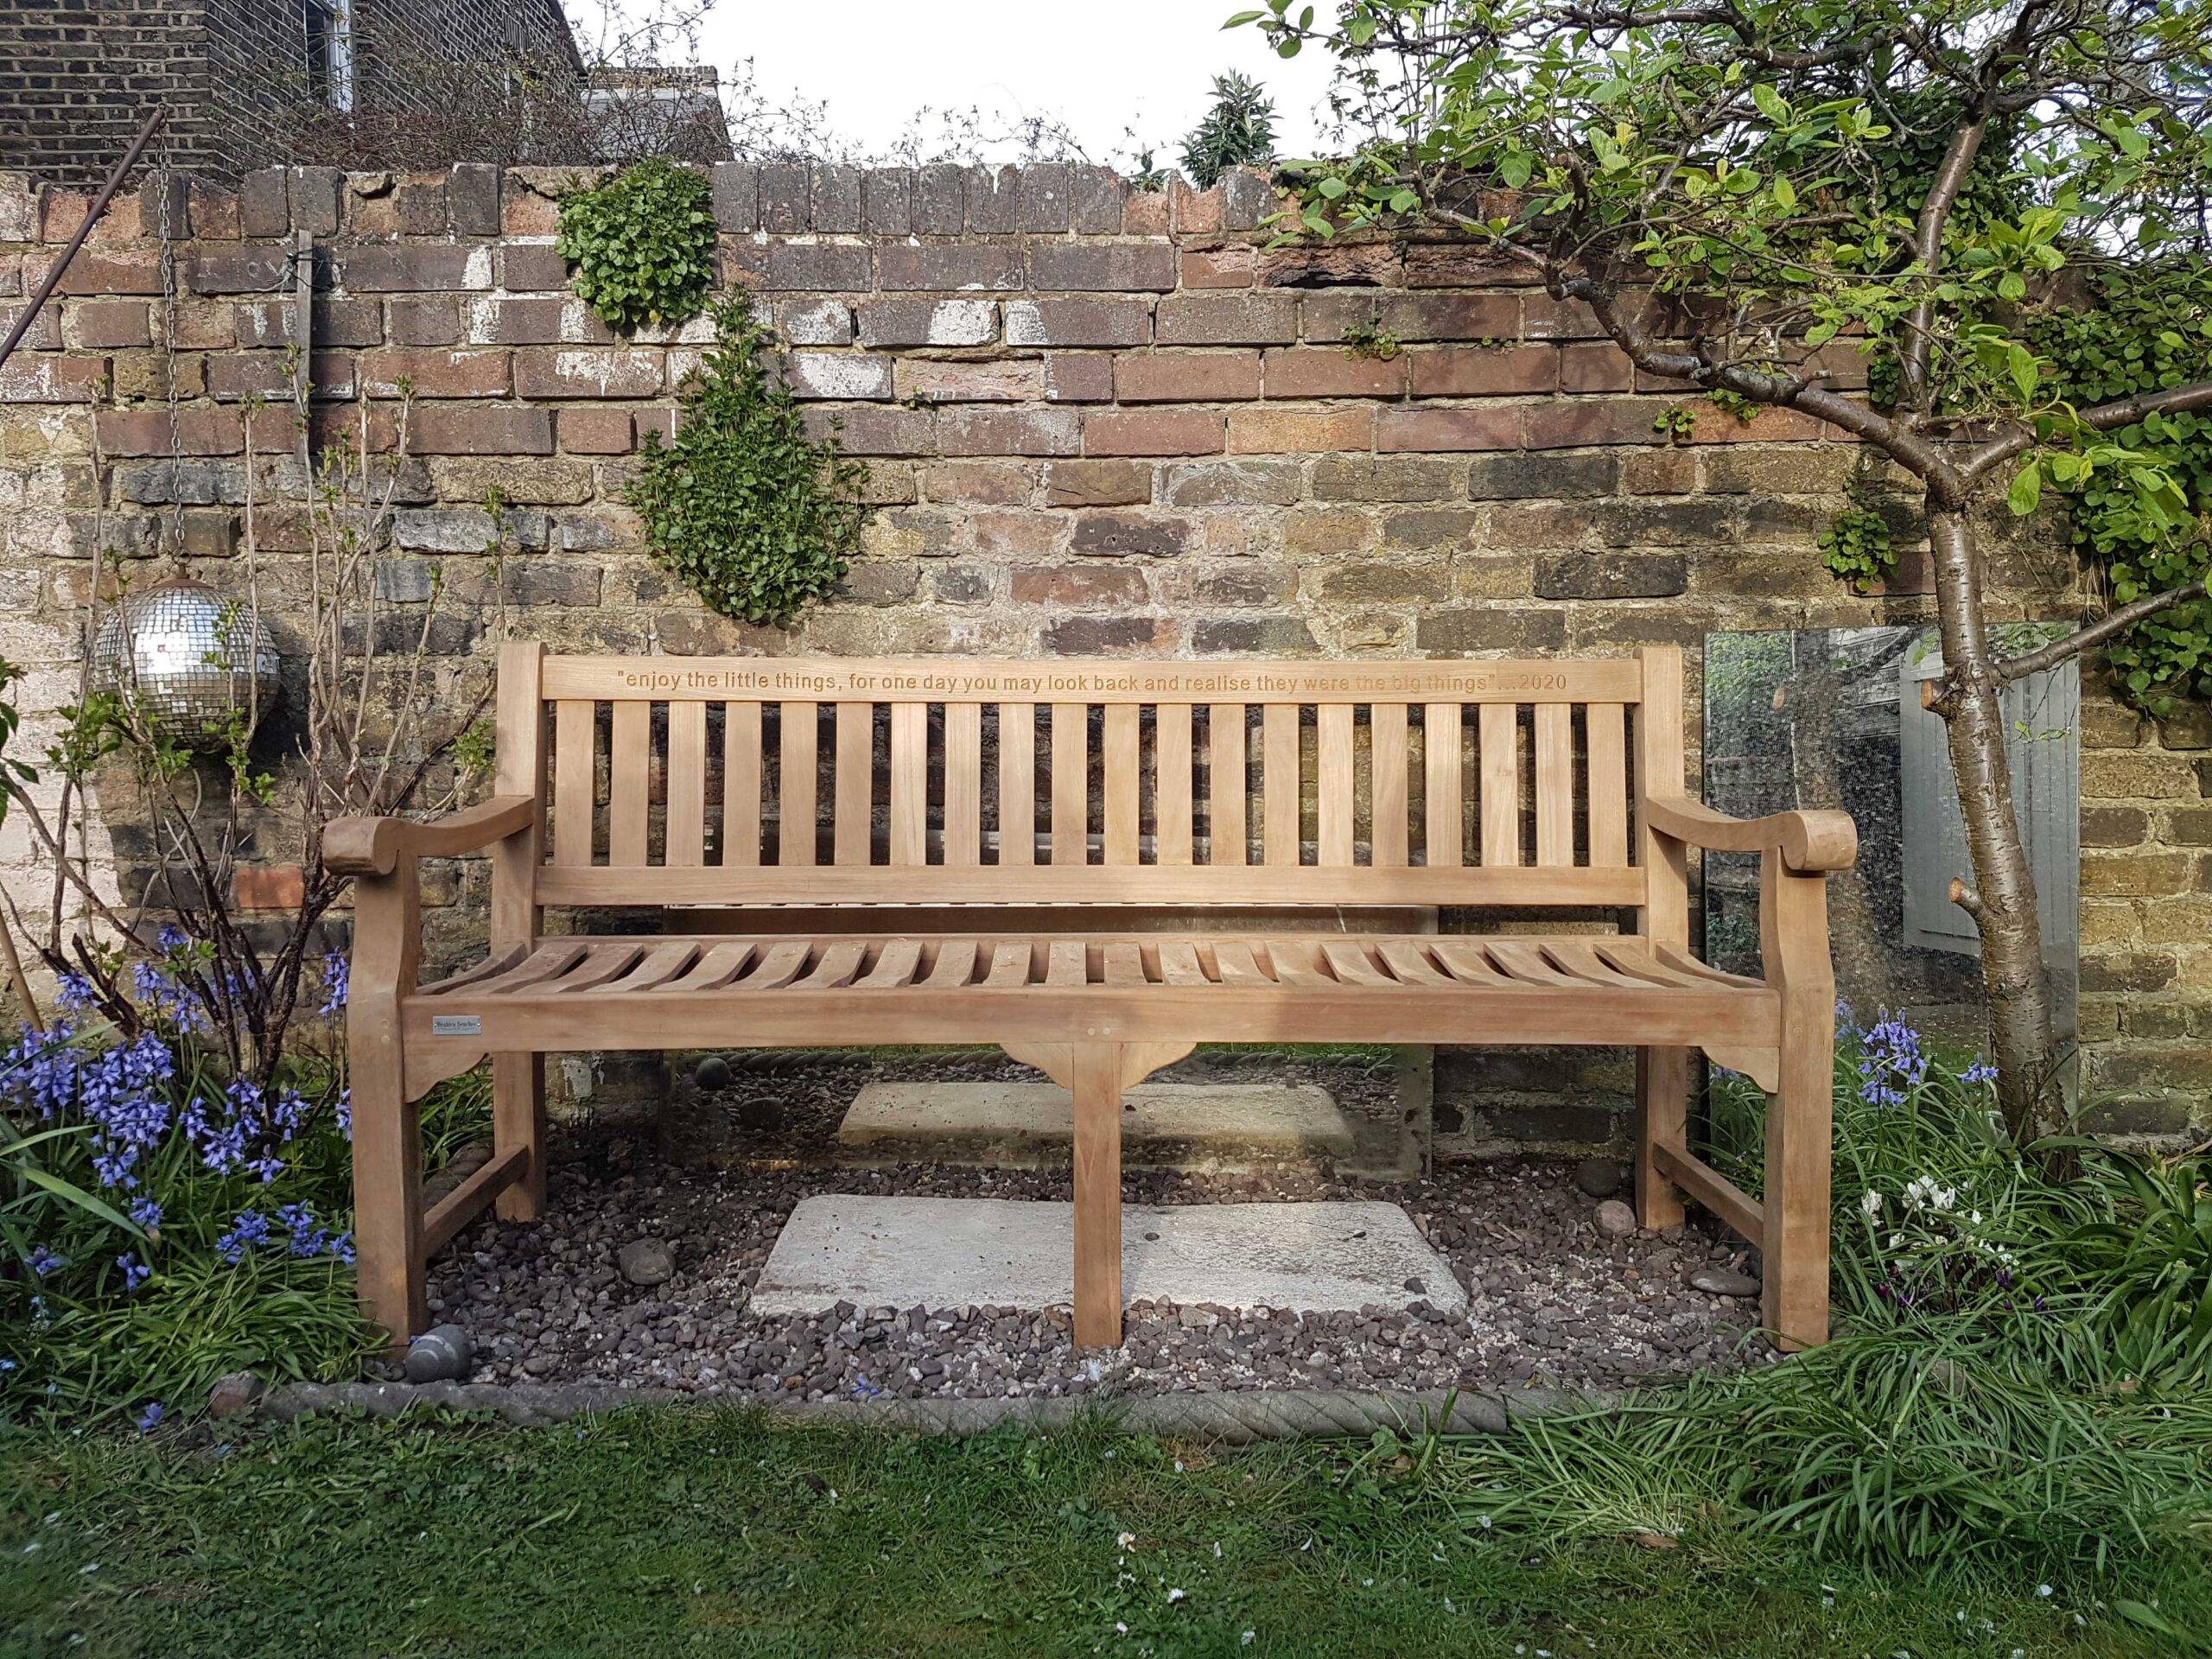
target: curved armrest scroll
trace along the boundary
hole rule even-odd
[[[529,795],[499,796],[474,806],[426,823],[392,817],[349,817],[332,821],[324,830],[322,854],[326,867],[338,874],[359,876],[391,874],[403,858],[454,856],[480,849],[528,828],[534,820],[537,801]]]
[[[1857,849],[1856,827],[1848,814],[1833,810],[1789,810],[1749,820],[1732,817],[1684,797],[1646,799],[1641,805],[1651,830],[1686,843],[1714,850],[1737,852],[1777,851],[1788,868],[1804,874],[1847,870],[1854,865]]]

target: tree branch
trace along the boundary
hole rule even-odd
[[[2201,577],[2190,585],[2145,596],[2063,638],[2035,651],[1993,664],[1993,671],[2000,683],[2007,683],[2055,666],[2092,648],[2126,629],[2179,604],[2208,597],[2208,578]]]
[[[2075,418],[2081,425],[2097,431],[2113,431],[2139,423],[2152,414],[2178,414],[2212,407],[2212,379],[2134,396],[2076,411]],[[1959,467],[1961,477],[1971,484],[1993,468],[2033,448],[2037,440],[2035,429],[2022,423],[1978,450]]]

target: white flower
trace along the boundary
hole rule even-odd
[[[2047,1599],[2052,1596],[2054,1592],[2053,1586],[2048,1583],[2041,1583],[2037,1586],[2036,1593],[2038,1598]]]
[[[1135,1534],[1125,1530],[1117,1535],[1117,1549],[1123,1553],[1130,1553],[1135,1541]]]
[[[1876,1190],[1869,1189],[1862,1196],[1861,1207],[1865,1214],[1870,1218],[1878,1217],[1883,1208],[1884,1201],[1880,1193]]]
[[[1248,1646],[1252,1645],[1257,1637],[1255,1630],[1248,1629],[1240,1633],[1240,1645]]]
[[[1171,1587],[1167,1592],[1166,1599],[1171,1605],[1185,1599],[1185,1592],[1180,1588]]]

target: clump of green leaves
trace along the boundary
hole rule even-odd
[[[1749,425],[1756,416],[1758,406],[1750,398],[1726,388],[1717,388],[1707,394],[1709,402],[1741,424]]]
[[[2201,413],[2158,414],[2107,435],[2113,445],[2152,460],[2171,479],[2180,497],[2177,511],[2147,499],[2123,469],[2066,470],[2059,455],[2048,457],[2055,483],[2068,486],[2074,541],[2085,562],[2103,572],[2117,604],[2199,581],[2212,563],[2212,422]],[[2152,392],[2212,376],[2212,264],[2190,260],[2153,272],[2106,275],[2096,285],[2093,305],[2055,308],[2033,328],[2033,344],[2054,370],[2059,396],[2077,407]],[[2131,700],[2157,714],[2165,711],[2175,696],[2212,696],[2212,601],[2200,600],[2176,606],[2131,630],[2107,647],[2107,657]]]
[[[647,323],[681,322],[700,313],[713,280],[716,232],[708,180],[695,169],[658,158],[636,163],[592,188],[572,190],[561,198],[557,250],[570,269],[573,289],[610,327],[626,331]]]
[[[1694,417],[1688,409],[1680,404],[1670,404],[1656,416],[1652,423],[1652,429],[1668,441],[1687,440],[1694,429]]]
[[[1867,584],[1884,580],[1897,569],[1897,557],[1889,520],[1854,487],[1850,503],[1840,510],[1817,538],[1823,566],[1840,582]]]
[[[1273,105],[1258,84],[1234,71],[1218,77],[1212,82],[1216,103],[1184,141],[1183,167],[1199,189],[1211,188],[1228,168],[1269,160],[1274,153]]]
[[[715,307],[718,343],[685,383],[676,438],[666,443],[648,434],[639,473],[626,496],[644,518],[647,543],[658,558],[717,612],[755,624],[785,626],[807,605],[826,594],[843,575],[867,512],[858,495],[865,468],[841,454],[834,437],[818,441],[809,434],[791,391],[768,371],[776,340],[753,317],[748,302],[739,299]]]
[[[1370,321],[1352,324],[1344,330],[1344,348],[1347,356],[1387,361],[1394,359],[1402,350],[1402,341],[1396,335],[1376,322]]]

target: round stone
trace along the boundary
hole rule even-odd
[[[658,1239],[643,1238],[624,1245],[618,1254],[618,1266],[624,1278],[633,1286],[650,1287],[665,1283],[673,1274],[675,1268],[672,1255],[666,1245]]]
[[[1697,1269],[1688,1275],[1688,1282],[1693,1288],[1714,1295],[1736,1298],[1751,1298],[1760,1294],[1761,1282],[1758,1278],[1729,1268],[1709,1266]]]
[[[442,1324],[410,1342],[404,1367],[408,1382],[418,1383],[466,1378],[474,1363],[473,1343],[467,1332],[457,1324]]]
[[[1637,1217],[1631,1206],[1618,1198],[1610,1198],[1598,1205],[1595,1215],[1595,1224],[1599,1233],[1609,1238],[1623,1238],[1637,1232]]]
[[[727,1058],[718,1054],[703,1057],[695,1068],[695,1081],[701,1089],[710,1090],[718,1090],[727,1087],[734,1081],[734,1071]]]
[[[1594,1155],[1582,1160],[1573,1172],[1573,1179],[1579,1190],[1592,1198],[1603,1199],[1611,1198],[1624,1191],[1630,1182],[1630,1173],[1626,1166],[1613,1159]]]
[[[212,1418],[227,1418],[248,1410],[263,1392],[263,1382],[257,1374],[249,1369],[229,1373],[219,1378],[211,1389],[207,1407],[207,1414]]]

